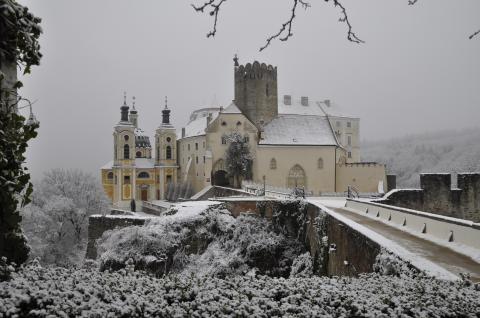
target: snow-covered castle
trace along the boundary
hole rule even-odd
[[[194,111],[191,115],[189,123],[178,132],[170,121],[170,111],[166,102],[162,114],[162,121],[156,130],[153,148],[149,139],[138,127],[138,114],[134,104],[130,110],[125,100],[121,108],[121,119],[114,129],[114,148],[113,160],[101,168],[103,186],[107,194],[115,204],[126,203],[135,200],[151,201],[164,199],[169,184],[186,184],[195,193],[210,185],[233,186],[233,181],[225,166],[225,157],[228,146],[228,135],[234,132],[240,134],[249,145],[253,160],[251,181],[283,188],[303,187],[315,195],[328,192],[344,192],[350,184],[363,192],[377,192],[386,182],[385,165],[371,162],[360,162],[359,131],[359,118],[349,116],[331,101],[314,101],[305,96],[297,98],[286,94],[280,99],[277,92],[277,67],[257,62],[240,65],[234,58],[235,96],[230,106],[205,108]]]

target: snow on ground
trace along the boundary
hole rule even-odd
[[[326,196],[328,197],[308,197],[307,200],[315,204],[315,203],[319,203],[325,206],[336,208],[343,208],[345,205],[346,201],[346,197],[330,197]]]

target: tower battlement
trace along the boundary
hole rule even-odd
[[[277,80],[277,67],[263,63],[260,64],[258,61],[254,61],[254,64],[248,63],[245,66],[241,65],[235,68],[235,80],[252,79],[260,79]]]

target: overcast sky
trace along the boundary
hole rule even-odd
[[[23,79],[25,86],[20,93],[34,101],[34,111],[41,124],[38,138],[32,142],[28,152],[28,163],[35,180],[53,167],[78,168],[96,174],[102,165],[113,158],[112,131],[120,116],[119,108],[123,101],[123,90],[127,91],[129,102],[132,95],[136,95],[140,126],[153,138],[154,130],[160,122],[164,96],[168,95],[174,125],[180,127],[185,124],[191,111],[215,103],[226,106],[233,98],[233,55],[237,52],[242,64],[256,60],[277,66],[279,94],[305,95],[320,100],[329,99],[361,116],[361,140],[381,139],[419,132],[480,126],[480,36],[468,41],[467,36],[480,28],[480,0],[421,0],[414,6],[407,6],[407,0],[344,0],[354,31],[367,43],[359,45],[346,41],[346,25],[337,22],[341,14],[331,4],[320,0],[312,0],[310,10],[299,9],[293,32],[295,36],[286,42],[275,42],[263,52],[258,51],[268,35],[275,33],[289,16],[291,0],[228,0],[220,13],[217,37],[208,39],[204,36],[211,28],[211,17],[194,12],[190,5],[199,0],[88,0],[76,1],[54,0],[19,0],[42,19],[43,34],[41,38],[43,58],[40,67],[34,67],[31,75]]]

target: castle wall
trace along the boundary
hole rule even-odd
[[[337,172],[336,181],[336,192],[343,192],[347,191],[349,185],[354,187],[361,192],[371,193],[374,192],[378,192],[378,186],[380,181],[382,181],[385,191],[387,186],[387,181],[385,165],[376,163],[364,163],[361,162],[357,163],[338,164],[336,168]]]
[[[357,118],[342,117],[334,116],[329,116],[329,119],[338,141],[346,150],[347,153],[346,158],[346,163],[360,162],[361,159],[360,154],[360,120]],[[347,155],[350,151],[350,157]]]
[[[248,144],[250,149],[250,153],[254,156],[253,171],[256,171],[257,160],[255,158],[257,151],[258,136],[256,127],[242,114],[220,113],[216,119],[208,126],[206,137],[206,147],[209,152],[209,156],[211,156],[211,162],[212,174],[214,174],[216,170],[222,170],[226,169],[221,167],[220,160],[225,161],[226,156],[225,155],[228,148],[228,141],[224,145],[221,138],[235,132],[248,137]]]
[[[207,179],[210,178],[210,174],[207,175],[205,167],[206,161],[206,135],[185,138],[178,140],[179,159],[178,163],[180,168],[178,171],[179,182],[181,183],[185,181],[186,175],[193,188],[193,192],[197,193],[207,185]],[[189,167],[188,166],[189,158],[193,158]]]
[[[137,218],[139,217],[120,216],[114,215],[116,216],[109,215],[105,216],[97,215],[93,215],[89,217],[88,234],[88,241],[86,255],[86,259],[95,259],[97,256],[97,252],[96,241],[102,236],[105,231],[111,230],[115,228],[119,228],[136,225],[143,225],[147,219]]]
[[[256,168],[254,171],[254,182],[262,184],[264,175],[266,178],[266,183],[270,186],[285,188],[289,187],[288,180],[290,171],[295,165],[299,165],[304,170],[306,179],[305,187],[307,191],[311,191],[315,194],[319,194],[322,192],[335,192],[335,146],[272,146],[262,145],[257,147],[256,160]],[[272,170],[271,163],[272,158],[276,160],[276,168]],[[320,158],[323,160],[323,167],[319,168],[318,162]]]
[[[438,174],[420,174],[421,185],[421,189],[397,189],[388,193],[384,198],[375,202],[406,208],[433,213],[446,216],[480,222],[480,173],[463,173],[458,174],[458,189],[451,189],[451,174],[442,173]]]

